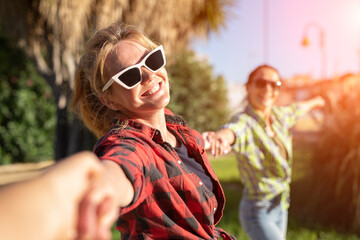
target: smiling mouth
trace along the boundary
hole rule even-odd
[[[158,83],[154,85],[151,89],[147,91],[143,94],[142,93],[143,98],[145,96],[149,96],[153,94],[159,90],[160,88],[160,83]]]

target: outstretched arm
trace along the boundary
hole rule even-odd
[[[90,152],[82,152],[67,158],[51,167],[44,173],[33,179],[4,186],[0,190],[0,234],[3,239],[32,239],[36,240],[61,239],[111,239],[111,234],[110,230],[117,214],[117,210],[114,193],[98,184],[99,179],[102,178],[105,171],[103,166],[95,155]],[[81,222],[84,217],[87,219],[87,224],[91,224],[92,231],[83,232],[79,231],[81,227]]]
[[[304,111],[304,114],[308,113],[310,111],[315,108],[321,108],[325,106],[325,101],[322,96],[317,96],[310,99],[304,101],[298,102],[301,107]]]

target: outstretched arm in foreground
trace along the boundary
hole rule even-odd
[[[82,152],[67,158],[51,167],[43,174],[33,179],[12,184],[0,188],[0,234],[2,239],[32,239],[36,240],[63,239],[111,239],[111,234],[110,230],[117,214],[117,210],[114,193],[111,189],[104,187],[99,183],[99,179],[102,179],[105,172],[104,167],[93,153],[89,152]]]

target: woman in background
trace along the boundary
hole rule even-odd
[[[324,100],[320,97],[316,97],[309,100],[292,104],[288,106],[279,107],[274,104],[279,95],[279,91],[282,84],[277,69],[267,65],[262,65],[253,70],[249,76],[246,86],[248,104],[244,111],[237,114],[232,121],[226,124],[216,132],[207,132],[203,133],[206,144],[215,157],[228,152],[232,148],[236,153],[241,181],[245,185],[239,208],[239,218],[243,228],[252,240],[280,240],[286,238],[290,186],[292,158],[292,137],[289,129],[295,124],[297,119],[316,107],[324,107]]]

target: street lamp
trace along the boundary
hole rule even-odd
[[[268,42],[269,40],[268,35],[268,31],[269,13],[269,7],[268,0],[264,0],[263,3],[263,34],[264,34],[263,38],[263,42],[264,60],[266,64],[268,60]]]
[[[311,28],[314,28],[318,30],[319,34],[319,44],[321,52],[321,61],[322,75],[322,79],[324,80],[326,76],[326,68],[325,70],[326,65],[325,46],[325,34],[323,29],[321,25],[315,22],[308,22],[304,27],[302,43],[303,48],[304,47],[306,47],[310,45],[310,41],[308,37],[308,33]]]

